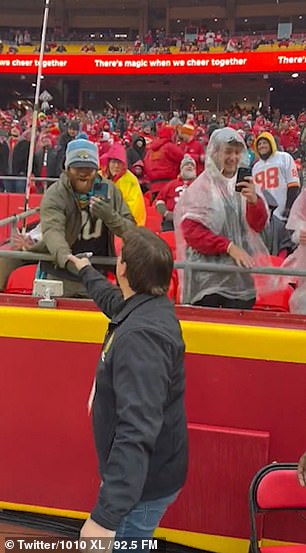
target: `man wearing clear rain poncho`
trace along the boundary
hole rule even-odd
[[[180,260],[185,259],[192,262],[216,263],[249,268],[260,264],[260,258],[267,260],[268,252],[259,235],[268,220],[268,210],[260,192],[256,190],[251,177],[244,177],[241,193],[235,190],[238,167],[248,167],[248,156],[244,141],[236,131],[230,128],[223,128],[213,132],[206,151],[205,170],[182,195],[177,204],[175,211],[175,223],[177,247],[177,255]],[[183,303],[213,307],[251,309],[256,300],[256,293],[252,276],[246,273],[220,273],[197,271],[186,271],[183,283],[183,271],[180,271],[182,298]]]
[[[296,270],[306,271],[306,188],[304,188],[293,204],[291,209],[286,227],[288,230],[293,231],[292,240],[297,244],[297,248],[295,250],[283,263],[282,268],[287,270],[291,269]],[[280,288],[285,287],[289,283],[295,284],[295,289],[289,301],[289,308],[291,313],[306,314],[306,277],[280,277],[278,285]]]

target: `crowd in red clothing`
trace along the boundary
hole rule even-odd
[[[109,107],[102,114],[76,109],[65,112],[57,111],[47,114],[41,112],[38,117],[36,148],[37,158],[44,159],[41,152],[47,150],[51,153],[47,160],[47,167],[42,163],[34,164],[33,171],[36,177],[46,176],[57,177],[62,169],[63,152],[68,142],[80,133],[86,133],[89,140],[98,144],[100,158],[107,152],[111,145],[118,142],[124,144],[127,149],[129,169],[136,174],[145,191],[149,187],[152,193],[158,192],[164,183],[177,177],[179,173],[180,163],[186,153],[195,160],[197,176],[203,171],[205,149],[213,130],[227,126],[231,127],[238,131],[247,142],[251,165],[256,161],[252,143],[262,131],[268,131],[276,138],[279,148],[291,153],[295,158],[306,158],[306,110],[302,111],[297,117],[293,115],[282,115],[278,109],[257,112],[254,108],[250,111],[235,105],[218,116],[207,112],[199,112],[191,106],[190,113],[178,112],[171,114],[128,113]],[[0,111],[0,175],[24,176],[26,174],[32,116],[32,112],[29,108],[25,113],[19,113],[14,110]],[[2,181],[2,189],[6,187]]]
[[[105,158],[110,162],[116,145],[120,146],[126,167],[136,176],[146,197],[147,215],[147,225],[154,210],[159,219],[158,230],[168,231],[173,229],[173,216],[177,204],[190,188],[190,184],[201,174],[201,180],[209,151],[208,142],[215,130],[230,127],[235,130],[248,153],[250,166],[254,165],[256,158],[254,142],[262,131],[267,131],[277,139],[279,150],[284,150],[305,160],[306,156],[306,109],[297,116],[280,114],[279,110],[249,111],[236,104],[220,115],[198,111],[192,106],[189,113],[176,111],[171,114],[126,113],[109,106],[100,114],[78,109],[65,112],[39,113],[33,169],[34,175],[45,179],[59,176],[63,168],[67,144],[79,136],[97,144],[102,172]],[[11,185],[11,181],[6,182],[5,175],[20,177],[26,176],[32,123],[32,113],[30,108],[23,113],[12,110],[0,111],[0,186],[6,192],[22,192],[15,182],[15,190]],[[211,231],[209,226],[187,218],[181,224],[182,231],[190,247],[204,255],[226,255],[232,246],[229,238]],[[267,218],[267,212],[264,208],[260,214],[261,198],[254,209],[253,203],[247,203],[246,220],[250,228],[256,233],[261,232]],[[21,186],[25,187],[24,177]]]

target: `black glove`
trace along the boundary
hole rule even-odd
[[[112,207],[110,203],[104,199],[100,197],[99,198],[93,197],[90,202],[90,212],[95,218],[104,220],[105,222],[112,214]]]

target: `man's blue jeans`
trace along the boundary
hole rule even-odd
[[[147,539],[152,537],[154,531],[158,526],[161,519],[170,504],[174,502],[179,492],[175,492],[175,493],[165,497],[149,501],[142,501],[138,503],[130,513],[123,518],[119,527],[117,530],[115,540],[133,539],[137,539],[139,545],[136,553],[141,550],[144,551],[145,549],[141,544],[141,539],[143,538]]]

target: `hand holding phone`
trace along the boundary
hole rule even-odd
[[[240,167],[238,170],[235,189],[238,192],[242,192],[242,191],[245,187],[242,182],[246,182],[246,178],[248,178],[252,177],[252,172],[250,168],[244,167]]]
[[[255,186],[251,174],[250,176],[251,169],[242,168],[238,170],[237,181],[236,188],[235,186],[236,191],[240,192],[243,197],[249,204],[254,205],[257,203],[258,198],[256,192]],[[242,177],[242,181],[240,180]],[[239,177],[239,182],[238,180]]]

